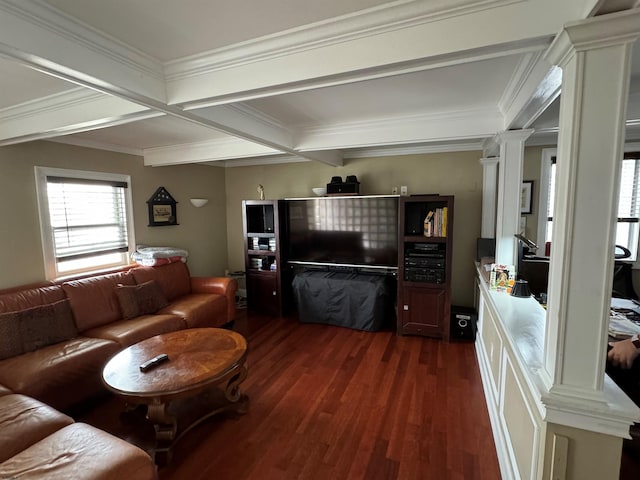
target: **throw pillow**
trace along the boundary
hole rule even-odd
[[[20,328],[23,345],[25,352],[33,351],[46,346],[62,342],[68,340],[77,336],[78,332],[73,317],[69,300],[65,299],[54,303],[36,307],[17,312],[20,318]]]
[[[0,314],[0,360],[13,357],[24,353],[20,331],[20,322],[16,312],[8,312]]]
[[[138,285],[127,285],[119,284],[115,287],[115,291],[121,310],[123,319],[129,319],[137,317],[139,314],[139,309],[136,298],[135,290]]]
[[[116,294],[118,298],[124,319],[130,319],[142,315],[152,314],[169,304],[159,285],[155,280],[151,280],[138,285],[116,285]]]

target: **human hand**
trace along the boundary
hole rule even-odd
[[[635,359],[640,355],[640,350],[632,342],[630,338],[622,341],[612,342],[608,343],[612,347],[607,356],[610,363],[615,366],[626,369],[631,368]]]

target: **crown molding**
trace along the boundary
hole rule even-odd
[[[191,163],[213,162],[227,160],[235,158],[258,157],[268,155],[279,154],[280,152],[271,148],[234,137],[228,137],[205,141],[161,147],[148,148],[143,150],[144,162],[145,166],[161,166]]]
[[[108,97],[108,95],[87,89],[77,87],[50,95],[30,100],[25,102],[0,109],[0,120],[5,121],[15,120],[36,115],[40,115],[55,111],[66,109],[69,107],[91,103],[103,98]]]
[[[494,8],[511,4],[524,2],[525,0],[440,0],[420,1],[402,0],[353,13],[333,18],[214,50],[165,63],[165,74],[168,81],[174,81],[210,73],[219,70],[271,59],[368,37],[458,16],[467,15]]]
[[[492,109],[469,109],[464,110],[396,116],[371,120],[347,122],[321,126],[314,126],[302,127],[299,131],[302,133],[311,135],[320,133],[325,134],[336,134],[340,132],[355,133],[365,130],[388,128],[404,125],[408,123],[416,123],[433,122],[466,119],[500,115],[499,112]]]
[[[258,166],[281,164],[298,163],[309,162],[312,160],[292,155],[277,155],[275,156],[261,157],[257,158],[235,159],[212,163],[206,163],[209,165],[219,166],[224,163],[224,167],[229,168],[235,167]]]
[[[324,126],[316,126],[299,129],[295,148],[301,151],[310,151],[326,149],[348,149],[389,145],[423,144],[435,142],[444,142],[473,140],[490,136],[503,129],[503,117],[496,109],[473,109],[461,111],[400,116],[359,122],[349,122]]]
[[[513,104],[525,86],[530,75],[541,60],[544,52],[542,48],[540,51],[525,54],[520,59],[511,77],[508,82],[498,103],[499,110],[505,115],[507,111],[511,108]],[[548,40],[550,45],[551,39]]]
[[[455,141],[444,143],[417,145],[399,146],[384,148],[385,147],[375,148],[365,148],[349,150],[345,150],[343,153],[345,159],[371,158],[412,155],[453,152],[474,151],[482,151],[482,140],[473,140],[468,142],[455,142]]]
[[[45,141],[82,147],[108,151],[138,156],[143,157],[143,149],[130,147],[104,142],[99,142],[75,137],[63,136],[62,137],[50,138]]]

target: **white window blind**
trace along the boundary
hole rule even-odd
[[[47,176],[47,193],[51,226],[53,234],[56,262],[103,254],[128,251],[128,237],[126,215],[126,203],[125,190],[128,185],[124,182],[116,182]]]
[[[36,166],[35,171],[45,271],[47,279],[52,279],[84,272],[91,272],[126,265],[130,262],[129,254],[135,244],[132,210],[132,199],[129,176],[121,174],[63,169]]]
[[[640,176],[640,152],[629,152],[624,155],[621,170],[615,243],[628,249],[631,253],[631,261],[638,258],[638,244],[640,229],[640,194],[639,190]],[[549,179],[549,195],[547,205],[547,226],[545,238],[547,242],[552,240],[554,200],[556,167],[555,161],[557,157],[552,157]]]

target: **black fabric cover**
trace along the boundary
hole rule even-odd
[[[296,275],[293,281],[293,290],[301,322],[322,323],[368,331],[379,330],[390,324],[395,318],[395,282],[392,277],[381,275],[345,272],[317,271],[306,271]]]

